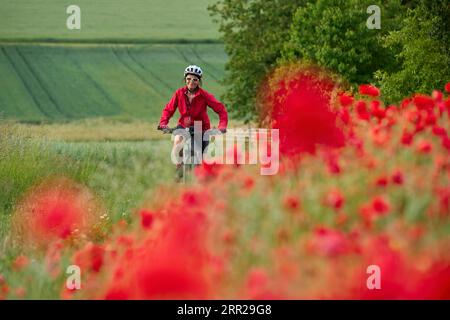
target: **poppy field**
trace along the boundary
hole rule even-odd
[[[293,64],[277,68],[259,94],[260,126],[279,130],[280,164],[278,174],[261,176],[259,165],[233,164],[203,164],[195,168],[192,180],[185,184],[154,180],[150,192],[140,191],[129,215],[122,217],[111,210],[83,172],[43,176],[16,198],[8,216],[8,230],[1,230],[0,299],[48,298],[53,299],[450,299],[450,293],[450,83],[429,93],[417,93],[404,99],[397,105],[383,105],[381,91],[373,85],[361,84],[358,92],[349,92],[324,71]],[[161,151],[162,167],[170,169],[169,154]],[[231,148],[228,152],[247,155],[245,149]]]

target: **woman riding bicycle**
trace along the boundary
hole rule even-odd
[[[169,129],[168,124],[176,109],[179,110],[180,116],[178,123],[177,128],[189,128],[194,126],[194,121],[202,121],[202,139],[203,133],[211,127],[207,111],[208,106],[219,115],[219,121],[218,128],[222,133],[226,132],[228,121],[228,116],[226,107],[207,91],[200,87],[203,73],[201,68],[195,65],[189,65],[184,72],[184,78],[185,86],[177,89],[169,102],[163,109],[158,128],[160,130],[164,130]],[[174,141],[174,148],[183,141],[182,135],[176,135]],[[202,152],[207,147],[208,141],[202,142]],[[180,163],[177,168],[181,167]]]

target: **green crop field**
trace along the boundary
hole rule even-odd
[[[227,57],[221,44],[169,44],[121,45],[67,44],[63,45],[5,44],[0,49],[0,115],[5,118],[31,122],[45,120],[55,121],[79,119],[93,117],[138,118],[154,121],[159,117],[163,106],[169,100],[175,89],[183,85],[182,74],[186,64],[199,64],[205,69],[204,88],[219,97],[224,91],[218,81],[223,77],[225,64]]]
[[[199,0],[188,5],[182,0],[130,0],[126,2],[115,0],[79,1],[75,2],[55,0],[0,0],[0,100],[0,117],[25,122],[66,121],[96,117],[123,119],[137,118],[153,122],[159,117],[162,107],[170,98],[174,90],[182,85],[182,73],[187,64],[196,64],[205,68],[204,87],[218,97],[223,93],[221,82],[227,57],[219,40],[218,28],[213,23],[206,8],[216,0]],[[69,30],[65,24],[70,14],[66,13],[67,6],[74,4],[80,7],[81,13],[81,30]]]
[[[142,194],[160,184],[173,181],[174,170],[167,162],[167,157],[170,153],[171,142],[169,137],[161,135],[159,140],[155,139],[143,141],[110,141],[70,142],[40,139],[29,135],[26,130],[0,122],[0,186],[2,191],[0,195],[0,240],[7,228],[2,226],[7,220],[16,200],[33,184],[53,175],[67,176],[81,182],[88,183],[102,199],[111,211],[116,213],[112,219],[118,219],[130,213],[132,209],[142,200]]]
[[[53,40],[66,41],[74,40],[105,41],[125,40],[130,41],[178,41],[182,39],[187,42],[202,40],[217,40],[219,36],[218,29],[213,23],[206,8],[216,0],[196,0],[188,4],[182,0],[129,0],[125,1],[117,0],[79,0],[75,1],[59,0],[0,0],[0,40],[44,40],[49,41]],[[66,12],[67,7],[74,4],[79,5],[81,12],[81,30],[69,30],[66,26],[66,21],[69,16]]]

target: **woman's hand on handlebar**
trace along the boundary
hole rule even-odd
[[[163,131],[164,134],[170,133],[172,132],[172,128],[171,130],[168,126],[162,126],[158,125],[157,130],[159,130]]]
[[[226,133],[226,129],[219,129],[213,128],[215,129],[211,129],[210,132],[211,135],[219,135],[224,134]]]

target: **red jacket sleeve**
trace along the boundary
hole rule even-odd
[[[178,106],[177,97],[177,92],[179,91],[176,91],[169,102],[167,104],[164,108],[161,116],[159,126],[164,126],[168,125],[170,119],[173,115]]]
[[[207,102],[207,105],[210,107],[218,114],[219,118],[219,122],[218,129],[225,129],[227,128],[228,120],[228,114],[226,109],[224,105],[220,102],[211,94],[205,91],[204,92],[204,96]]]

